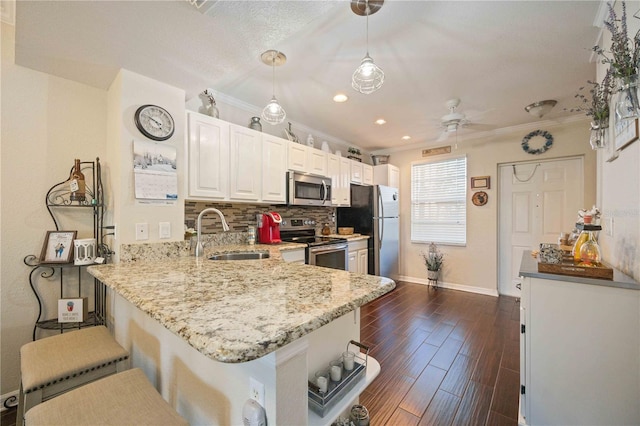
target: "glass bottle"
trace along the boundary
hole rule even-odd
[[[599,266],[601,261],[601,255],[599,246],[597,242],[593,231],[585,231],[587,235],[586,241],[581,245],[580,252],[580,260],[582,265],[589,266]]]
[[[75,201],[82,202],[86,200],[85,193],[85,177],[81,170],[80,159],[75,159],[75,163],[74,168],[70,176],[70,200]]]
[[[572,256],[573,254],[574,261],[579,262],[581,261],[581,253],[580,255],[582,245],[587,241],[588,237],[589,237],[588,232],[583,230],[579,235],[573,246],[572,251]]]

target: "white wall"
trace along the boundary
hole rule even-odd
[[[497,274],[498,230],[497,226],[498,208],[498,164],[573,156],[584,156],[585,172],[585,208],[595,203],[596,187],[596,155],[589,145],[589,121],[581,120],[562,125],[554,122],[539,122],[533,127],[523,127],[489,137],[464,141],[460,136],[457,149],[453,149],[451,154],[423,158],[421,151],[424,147],[417,147],[404,151],[391,153],[390,162],[400,168],[401,226],[400,271],[401,279],[426,283],[426,270],[420,253],[428,248],[425,244],[412,243],[410,236],[411,198],[410,187],[411,164],[429,159],[467,155],[468,179],[473,176],[491,176],[491,189],[486,191],[489,197],[488,203],[481,207],[474,206],[470,201],[473,192],[468,189],[467,226],[467,243],[466,247],[438,246],[446,254],[441,279],[445,286],[487,294],[497,295]],[[540,155],[528,154],[521,149],[522,138],[531,131],[537,129],[548,130],[555,139],[551,149]],[[449,140],[441,145],[453,145],[453,141]]]
[[[108,93],[108,152],[109,168],[108,209],[113,215],[111,223],[115,223],[117,228],[117,240],[114,245],[118,259],[118,245],[139,242],[178,241],[184,239],[184,195],[183,190],[186,163],[184,157],[184,143],[186,120],[185,91],[126,70],[121,70],[110,87]],[[175,123],[175,132],[169,140],[157,143],[175,146],[177,153],[178,188],[179,199],[172,201],[150,202],[146,203],[135,199],[135,192],[133,172],[133,140],[151,142],[139,132],[134,123],[134,115],[137,108],[145,104],[154,104],[163,107],[173,116]],[[149,241],[135,241],[135,223],[147,223],[149,230]],[[171,238],[159,240],[159,222],[169,222],[171,226]]]
[[[22,261],[29,254],[39,255],[47,230],[56,229],[44,205],[45,194],[51,186],[66,179],[76,157],[86,162],[105,155],[106,135],[106,91],[14,65],[15,32],[13,26],[2,23],[2,68],[1,91],[2,95],[1,150],[2,175],[1,198],[1,253],[0,257],[1,283],[1,395],[19,389],[19,347],[31,340],[32,329],[38,313],[37,302],[29,287],[28,277],[30,270]],[[78,238],[92,237],[92,217],[89,211],[77,212],[61,214],[61,229],[78,229]],[[39,280],[43,293],[57,298],[57,274],[53,281]],[[47,318],[55,315],[49,311]]]
[[[609,224],[609,219],[613,221],[612,235],[602,231],[599,238],[604,260],[631,276],[636,280],[640,282],[640,166],[640,141],[636,141],[619,152],[618,158],[610,162],[605,161],[608,156],[604,150],[598,153],[598,167],[599,187],[598,198],[599,204],[602,208],[602,221],[605,225]],[[633,36],[640,28],[640,22],[631,15],[640,8],[640,1],[627,2],[627,13],[628,33]],[[598,82],[603,80],[607,67],[603,64],[598,64],[597,72]],[[603,45],[607,50],[610,45],[610,31],[604,30]],[[621,17],[621,2],[616,2],[616,14]]]

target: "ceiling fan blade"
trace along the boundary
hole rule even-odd
[[[445,128],[436,141],[437,142],[442,142],[448,139],[449,135],[449,133]]]

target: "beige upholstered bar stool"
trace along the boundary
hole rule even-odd
[[[51,398],[85,384],[127,368],[129,353],[115,341],[106,327],[96,326],[56,335],[25,344],[20,348],[21,380],[16,423],[19,426],[23,425],[23,415],[31,408]]]
[[[112,425],[116,426],[127,425],[148,425],[152,426],[169,425],[188,425],[187,421],[180,416],[161,396],[147,379],[143,372],[138,367],[123,372],[103,378],[42,403],[30,409],[25,416],[25,426],[52,425],[62,426],[69,425]]]

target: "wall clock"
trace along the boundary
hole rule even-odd
[[[488,201],[488,195],[486,192],[482,191],[478,191],[473,194],[472,199],[473,204],[477,206],[484,206]]]
[[[170,113],[163,108],[155,105],[146,104],[140,107],[135,111],[134,119],[136,126],[143,135],[150,139],[157,141],[164,141],[168,139],[173,135],[175,128],[175,123]]]

